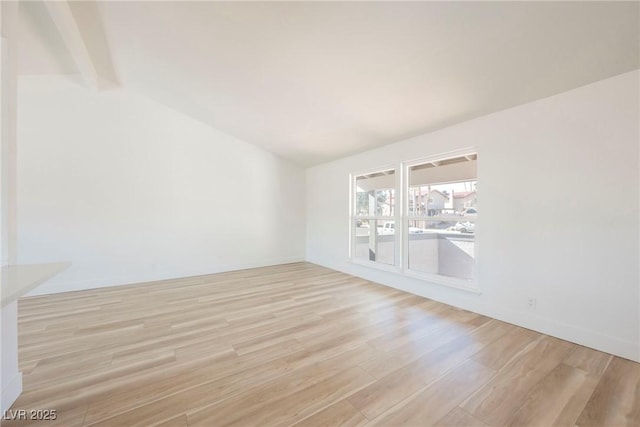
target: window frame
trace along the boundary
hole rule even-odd
[[[424,217],[413,215],[409,215],[408,197],[410,185],[410,170],[412,167],[432,162],[470,155],[475,155],[479,158],[478,150],[473,147],[467,148],[414,159],[402,162],[402,173],[404,177],[404,184],[402,191],[406,204],[401,207],[403,232],[402,244],[403,248],[401,262],[402,260],[402,273],[407,276],[438,284],[474,292],[479,292],[477,276],[478,242],[477,235],[479,229],[478,224],[478,217],[474,219],[475,228],[474,235],[474,277],[470,279],[466,279],[424,272],[409,268],[409,237],[408,233],[409,227],[409,221],[416,220],[424,220]],[[429,183],[434,185],[469,181],[468,180],[462,180]],[[479,183],[479,162],[476,158],[476,174],[475,181]],[[476,196],[478,201],[480,200],[479,193],[476,189]]]
[[[397,272],[401,272],[402,269],[400,261],[400,236],[402,228],[400,222],[401,217],[400,214],[401,208],[404,198],[400,191],[400,184],[402,172],[399,164],[388,164],[349,174],[350,201],[349,206],[349,261],[353,263],[362,265],[386,271]],[[383,172],[394,170],[394,186],[388,188],[394,190],[394,199],[393,216],[375,215],[357,215],[355,211],[357,194],[356,185],[359,176]],[[376,225],[376,221],[394,221],[394,264],[389,264],[355,257],[356,236],[354,226],[357,220],[367,220]],[[376,227],[372,232],[377,232]]]
[[[474,237],[474,277],[470,279],[459,278],[430,273],[422,272],[409,268],[409,221],[416,220],[424,220],[424,217],[409,214],[409,188],[410,168],[421,164],[470,155],[476,155],[476,171],[475,182],[480,183],[480,152],[475,146],[455,150],[380,166],[349,174],[349,248],[349,262],[380,270],[397,273],[403,276],[478,294],[482,293],[478,281],[478,257],[480,250],[479,240],[480,216],[474,219],[475,226]],[[393,216],[360,216],[355,214],[356,196],[356,180],[358,176],[380,172],[394,170],[395,180],[395,203]],[[395,224],[394,241],[394,265],[385,264],[355,257],[355,224],[358,219],[373,221],[381,220],[386,221],[393,220]],[[480,193],[476,188],[477,209],[481,200]],[[468,180],[446,181],[441,184],[467,181]]]

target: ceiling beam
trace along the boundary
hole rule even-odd
[[[73,58],[84,81],[89,87],[98,90],[99,86],[99,78],[96,67],[90,55],[69,4],[67,1],[44,1],[45,4],[51,17],[57,28],[68,50]]]

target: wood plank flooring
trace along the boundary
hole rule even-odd
[[[640,364],[307,263],[285,265],[189,278],[21,299],[19,303],[19,355],[25,390],[11,410],[56,409],[56,421],[3,421],[2,425],[91,426],[599,426],[640,426]]]

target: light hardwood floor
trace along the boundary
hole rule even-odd
[[[205,276],[22,299],[19,303],[19,355],[25,390],[11,409],[57,409],[58,420],[39,423],[48,426],[226,426],[339,426],[457,426],[590,426],[640,426],[640,365],[636,363],[446,305],[372,283],[306,262]],[[2,426],[27,425],[25,421],[4,421]]]

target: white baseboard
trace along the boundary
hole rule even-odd
[[[486,303],[470,304],[462,304],[440,296],[430,294],[427,287],[418,287],[403,286],[402,280],[386,280],[384,275],[372,273],[372,277],[361,275],[343,265],[334,265],[309,257],[306,261],[328,268],[368,280],[379,284],[427,298],[470,311],[489,317],[561,339],[631,360],[640,363],[640,343],[628,341],[553,319]]]
[[[192,266],[184,269],[174,270],[163,270],[148,272],[135,273],[117,277],[107,277],[83,280],[77,280],[69,281],[64,279],[64,274],[32,291],[26,296],[33,296],[60,293],[107,287],[118,286],[140,283],[184,278],[205,275],[248,269],[272,266],[305,261],[304,256],[292,256],[273,259],[268,259],[246,263],[223,265]],[[67,271],[72,271],[73,267]]]
[[[8,410],[22,392],[22,372],[17,372],[12,379],[5,384],[3,384],[0,393],[1,394],[0,399],[1,403],[0,414],[3,414],[5,410]]]
[[[640,363],[640,348],[639,344],[617,338],[552,319],[507,309],[500,307],[492,307],[488,310],[478,311],[478,313],[509,323],[539,332],[548,335],[611,354]]]

